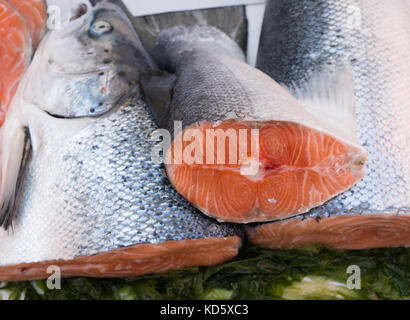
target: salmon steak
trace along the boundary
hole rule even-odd
[[[17,89],[18,84],[30,61],[32,53],[32,44],[29,30],[24,19],[14,7],[8,1],[0,0],[0,63],[1,67],[0,72],[0,125],[3,123],[6,112]]]
[[[247,228],[248,237],[253,243],[272,248],[293,248],[319,242],[337,248],[360,249],[410,245],[410,129],[410,61],[408,57],[410,50],[410,2],[401,0],[388,2],[380,0],[350,1],[282,1],[270,0],[267,4],[263,26],[257,66],[277,81],[289,87],[295,87],[294,93],[296,97],[305,96],[306,82],[315,82],[313,75],[326,69],[328,65],[341,58],[350,62],[353,75],[359,138],[369,151],[368,174],[357,185],[318,208],[297,217],[267,224],[252,225]]]
[[[46,25],[47,15],[45,1],[43,0],[7,0],[23,17],[30,32],[32,41],[33,49],[36,49],[42,37],[46,31]]]
[[[46,278],[50,276],[50,267],[57,268],[62,276],[121,277],[163,272],[184,267],[214,265],[235,257],[242,243],[243,231],[236,226],[219,223],[203,215],[189,204],[167,181],[162,166],[151,159],[151,150],[156,144],[151,138],[157,127],[149,112],[139,85],[140,79],[153,75],[165,81],[171,76],[160,71],[143,46],[126,14],[116,5],[103,1],[75,19],[67,19],[63,28],[48,32],[41,42],[31,63],[20,84],[1,131],[1,157],[0,224],[4,227],[0,232],[0,279],[17,281]]]
[[[245,63],[242,51],[234,41],[221,31],[211,26],[197,25],[189,27],[176,27],[161,31],[153,54],[162,68],[176,76],[175,81],[158,83],[148,79],[141,84],[160,127],[168,131],[163,140],[164,160],[169,180],[180,193],[202,212],[221,221],[244,223],[278,220],[304,213],[351,187],[364,177],[367,153],[357,140],[353,84],[348,66],[340,65],[341,71],[335,75],[331,72],[316,79],[317,84],[331,97],[331,101],[324,106],[320,97],[307,96],[301,101],[292,96],[289,90],[281,86],[267,75]],[[171,99],[167,102],[165,95],[171,91]],[[159,86],[163,94],[156,94]]]

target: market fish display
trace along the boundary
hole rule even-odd
[[[17,10],[7,1],[1,0],[0,3],[0,87],[0,125],[3,123],[5,114],[16,91],[19,82],[30,61],[32,52],[32,45],[29,30],[23,18]]]
[[[30,31],[32,42],[33,48],[36,49],[42,37],[46,31],[46,21],[47,17],[46,6],[44,0],[7,0],[23,17]]]
[[[410,2],[402,0],[390,1],[377,0],[307,1],[272,1],[268,2],[261,39],[258,66],[276,80],[288,86],[303,88],[310,75],[318,72],[339,58],[348,59],[351,63],[355,86],[358,131],[360,140],[369,152],[368,172],[365,178],[350,190],[305,215],[279,222],[248,228],[249,239],[253,242],[270,248],[291,248],[319,242],[338,248],[356,249],[395,246],[410,245],[410,83]]]
[[[177,76],[175,86],[167,88],[170,83],[162,82],[161,86],[164,96],[157,94],[158,83],[144,82],[143,88],[147,94],[153,113],[161,127],[168,129],[174,139],[171,147],[164,151],[168,177],[178,191],[205,214],[223,221],[243,223],[274,220],[303,213],[351,187],[364,176],[367,153],[357,140],[351,75],[347,66],[336,76],[317,80],[329,83],[331,89],[342,86],[346,90],[333,98],[331,113],[319,102],[308,108],[265,74],[245,63],[242,52],[236,43],[218,29],[210,26],[198,25],[189,27],[175,27],[161,32],[153,52],[161,67]],[[173,92],[169,104],[165,103],[167,92]],[[174,129],[181,122],[181,132]],[[150,94],[151,85],[154,91]],[[222,136],[217,135],[218,129]]]
[[[153,72],[157,76],[161,75],[142,46],[138,37],[124,13],[116,5],[101,3],[86,14],[71,22],[62,29],[49,32],[41,43],[31,65],[24,77],[2,128],[1,224],[8,229],[0,231],[0,280],[21,280],[46,278],[49,265],[59,266],[63,276],[113,277],[138,275],[190,266],[212,265],[235,257],[241,244],[240,230],[230,225],[219,224],[196,211],[167,183],[160,166],[151,161],[151,150],[154,144],[150,137],[156,126],[148,113],[138,85],[139,79]]]

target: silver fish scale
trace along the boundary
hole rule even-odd
[[[362,214],[385,213],[393,214],[410,213],[410,82],[410,1],[406,0],[387,1],[383,0],[299,0],[277,1],[273,0],[268,2],[265,17],[258,60],[258,67],[278,81],[288,86],[300,83],[308,78],[311,73],[323,70],[329,64],[333,64],[340,58],[347,58],[350,62],[354,76],[359,140],[369,153],[366,177],[351,189],[308,213],[304,217],[335,214],[358,213]]]
[[[122,247],[145,243],[155,244],[171,240],[181,240],[229,236],[238,234],[239,228],[226,224],[220,224],[202,215],[180,196],[168,182],[160,165],[154,164],[151,159],[152,146],[157,142],[151,141],[151,135],[157,128],[147,111],[141,99],[136,102],[122,107],[105,117],[94,119],[81,132],[74,132],[68,140],[63,142],[53,137],[48,137],[41,149],[37,151],[30,164],[21,199],[18,205],[14,231],[10,233],[0,230],[0,265],[56,259],[67,259],[104,252]]]
[[[184,128],[203,121],[221,121],[231,118],[245,119],[247,115],[256,114],[253,106],[249,99],[248,93],[232,72],[223,63],[224,57],[233,57],[240,60],[244,60],[243,53],[237,44],[230,38],[219,30],[207,25],[196,25],[188,27],[179,26],[160,32],[154,52],[159,64],[177,74],[178,80],[173,91],[173,96],[169,108],[169,113],[162,112],[158,115],[154,114],[161,126],[173,133],[174,121],[181,121]]]

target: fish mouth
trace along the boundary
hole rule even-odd
[[[75,13],[73,17],[70,18],[70,21],[76,20],[77,19],[88,13],[88,8],[86,4],[82,3],[81,2],[75,10]]]
[[[61,39],[64,39],[69,37],[78,32],[87,30],[89,26],[90,22],[90,15],[91,11],[79,17],[70,21],[69,23],[65,25],[63,29],[55,31],[53,32],[58,32]]]
[[[101,9],[106,8],[113,10],[121,9],[116,5],[104,1],[100,1],[90,10],[88,12],[86,4],[80,3],[76,9],[75,8],[74,14],[70,19],[69,23],[65,25],[63,29],[64,31],[60,30],[59,33],[61,40],[70,36],[74,33],[84,32],[87,31],[94,18],[96,12]]]

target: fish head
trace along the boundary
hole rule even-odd
[[[88,116],[97,116],[106,113],[134,88],[138,86],[138,82],[141,75],[157,67],[146,51],[126,14],[116,5],[106,2],[101,2],[90,11],[65,25],[63,29],[51,31],[41,45],[36,55],[31,68],[32,73],[38,80],[41,90],[33,90],[43,94],[37,96],[38,104],[41,108],[53,115],[70,118]]]

